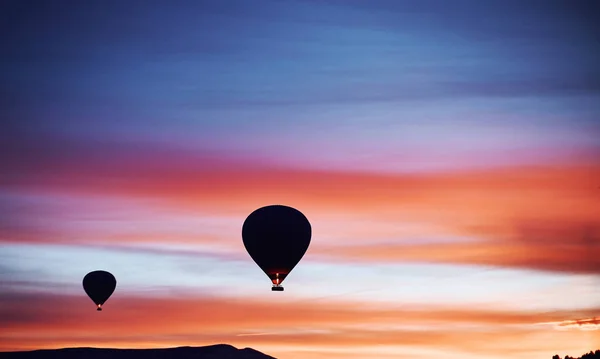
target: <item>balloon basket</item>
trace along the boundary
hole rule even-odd
[[[284,291],[284,287],[280,286],[273,286],[272,289],[272,291]]]

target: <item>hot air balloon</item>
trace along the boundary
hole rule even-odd
[[[244,246],[251,257],[270,279],[273,284],[272,291],[283,291],[281,284],[289,273],[299,262],[309,247],[311,236],[311,226],[307,218],[298,210],[287,206],[279,205],[270,205],[256,210],[247,217],[242,228],[242,235]]]
[[[116,287],[116,279],[111,273],[102,270],[99,270],[88,273],[83,279],[83,288],[87,294],[97,306],[98,311],[102,311],[102,305],[107,301],[114,291]]]

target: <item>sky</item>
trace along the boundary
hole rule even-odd
[[[0,6],[0,351],[81,346],[143,348],[223,343],[253,348],[281,359],[378,358],[549,358],[555,354],[577,356],[600,346],[600,78],[599,11],[595,1],[435,1],[281,0],[229,1],[65,1],[1,0]],[[285,292],[272,292],[270,281],[245,252],[240,232],[244,219],[256,208],[279,203],[297,208],[310,220],[313,237],[308,252],[284,282]],[[118,280],[117,289],[99,313],[80,284],[85,273],[99,269],[111,271]]]

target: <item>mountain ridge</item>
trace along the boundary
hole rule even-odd
[[[135,349],[106,348],[86,347],[78,347],[54,349],[41,349],[26,351],[1,352],[0,357],[8,359],[101,359],[214,359],[278,359],[248,347],[240,349],[228,344],[216,344],[208,346],[185,346],[165,348]]]

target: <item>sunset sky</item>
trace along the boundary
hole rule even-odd
[[[0,2],[0,341],[1,351],[80,346],[143,348],[224,343],[256,349],[281,359],[472,358],[550,359],[553,354],[577,356],[600,346],[600,57],[598,7],[593,0],[535,1],[379,1],[369,0],[61,1],[5,0]],[[245,252],[241,236],[242,221],[256,208],[279,203],[300,209],[312,224],[313,238],[305,257],[284,281],[285,292],[272,292],[270,281]],[[99,313],[80,284],[85,273],[99,269],[113,272],[118,288]]]

